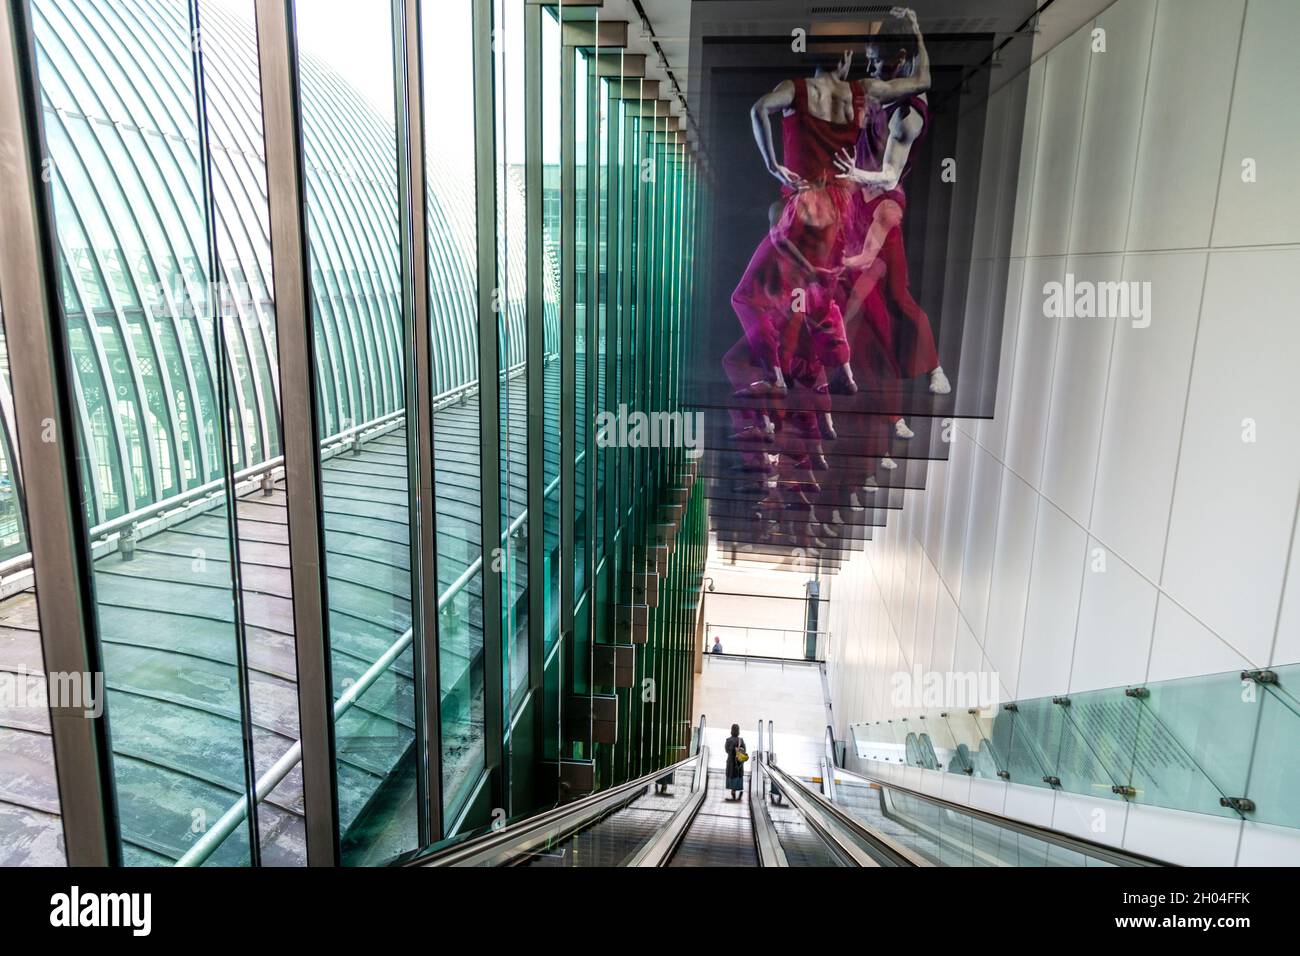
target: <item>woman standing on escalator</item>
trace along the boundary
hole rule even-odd
[[[740,729],[738,724],[732,724],[731,729],[731,734],[725,743],[725,750],[727,757],[725,774],[727,788],[731,793],[730,799],[739,800],[743,792],[744,786],[744,769],[743,764],[749,759],[744,740],[740,736]]]

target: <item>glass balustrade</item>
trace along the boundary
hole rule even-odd
[[[1270,670],[1222,673],[1002,703],[994,709],[975,711],[919,711],[885,720],[853,723],[850,755],[864,768],[877,764],[899,764],[1099,798],[1289,826],[1300,826],[1300,812],[1293,797],[1300,774],[1287,757],[1300,745],[1300,664]]]

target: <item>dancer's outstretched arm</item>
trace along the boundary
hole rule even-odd
[[[911,27],[917,43],[918,51],[916,68],[911,76],[895,78],[889,81],[871,78],[861,80],[865,94],[884,104],[929,90],[931,85],[930,61],[921,31],[914,11],[908,8],[897,14],[907,21]]]
[[[792,107],[795,96],[795,86],[791,80],[781,81],[774,90],[759,98],[751,109],[751,119],[754,137],[767,170],[786,186],[797,189],[802,181],[800,177],[777,160],[771,124],[771,114]]]

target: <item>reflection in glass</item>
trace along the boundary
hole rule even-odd
[[[560,553],[561,370],[562,366],[559,314],[561,218],[560,176],[561,116],[561,32],[555,8],[546,8],[541,18],[542,117],[541,121],[544,247],[549,254],[544,264],[545,363],[543,390],[544,397],[543,428],[545,455],[543,466],[544,496],[544,558],[545,614],[544,649],[548,655],[559,634],[560,592]]]
[[[496,149],[495,164],[498,229],[498,281],[501,291],[498,355],[501,375],[500,400],[501,522],[502,626],[505,716],[506,725],[512,706],[526,688],[529,675],[528,638],[527,480],[527,306],[525,156],[525,81],[524,28],[525,0],[494,0],[495,34]]]
[[[8,345],[4,330],[3,293],[0,288],[0,411],[0,562],[17,558],[21,564],[8,573],[0,598],[0,687],[6,691],[0,695],[0,866],[66,866],[49,710],[45,701],[44,666],[40,627],[26,534],[16,426],[13,411]]]
[[[575,394],[574,404],[575,502],[574,555],[574,601],[578,601],[586,588],[586,567],[587,561],[585,460],[587,448],[587,426],[592,421],[587,396],[587,319],[590,296],[588,286],[589,251],[589,180],[592,164],[590,159],[592,114],[590,94],[592,68],[589,55],[582,49],[571,49],[568,54],[574,58],[574,97],[575,229],[573,249],[574,268]]]
[[[409,491],[402,340],[393,43],[390,5],[382,0],[343,3],[315,1],[297,7],[312,322],[318,342],[317,381],[323,407],[321,477],[330,646],[335,698],[335,738],[340,837],[344,864],[381,862],[418,845],[415,742],[416,712],[412,635]]]
[[[236,342],[219,327],[214,262],[222,269],[238,257],[222,241],[236,222],[222,222],[212,233],[205,185],[207,132],[196,88],[191,7],[183,0],[147,0],[129,5],[101,1],[37,0],[32,9],[62,287],[61,303],[75,377],[71,401],[83,470],[80,476],[95,555],[93,590],[105,671],[123,855],[126,864],[172,864],[201,844],[210,847],[199,862],[241,866],[253,860],[249,820],[208,831],[246,792],[252,754],[245,747],[246,712],[230,500],[236,470],[265,459],[269,396],[240,385],[248,379],[230,364],[267,361],[264,340]],[[241,223],[259,221],[246,201],[224,206],[221,214]],[[230,95],[255,100],[258,89],[234,83]]]
[[[463,93],[473,88],[471,0],[442,1],[423,7],[422,31],[429,266],[430,345],[435,373],[433,419],[439,612],[438,625],[443,801],[447,821],[455,817],[485,766],[484,732],[483,561],[480,491],[480,400],[478,390],[478,301],[474,97]]]

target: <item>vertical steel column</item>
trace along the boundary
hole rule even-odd
[[[426,169],[424,128],[421,0],[393,0],[394,33],[397,88],[398,169],[405,357],[404,382],[408,463],[415,479],[408,482],[412,564],[412,619],[419,721],[417,728],[417,791],[423,807],[417,817],[421,845],[442,838],[441,742],[436,519],[430,342],[429,337]]]
[[[527,486],[529,594],[529,687],[540,692],[544,682],[546,613],[544,603],[549,584],[544,574],[545,550],[545,336],[544,241],[543,110],[550,107],[542,97],[542,17],[548,15],[539,4],[529,3],[525,8],[525,157],[527,315],[527,447],[528,465]],[[540,737],[544,721],[536,720],[539,737],[535,753],[543,753]]]
[[[596,519],[597,497],[596,487],[597,461],[603,451],[596,443],[593,413],[597,406],[599,343],[599,278],[601,262],[600,243],[600,198],[601,184],[600,167],[601,79],[598,66],[601,55],[599,10],[586,86],[587,104],[587,151],[586,280],[585,309],[584,407],[575,413],[575,425],[585,433],[584,446],[586,453],[581,481],[585,491],[584,538],[586,542],[584,552],[588,629],[588,659],[582,670],[588,675],[587,697],[595,693],[589,681],[599,626],[598,616]],[[594,757],[594,751],[584,755]]]
[[[96,634],[91,562],[85,518],[80,506],[75,421],[68,401],[73,373],[59,306],[51,201],[41,173],[44,167],[36,61],[27,0],[12,0],[0,15],[0,222],[5,223],[5,241],[0,247],[0,286],[6,308],[6,335],[21,464],[27,475],[39,477],[24,485],[45,670],[49,673],[99,674],[103,671]],[[107,712],[88,720],[82,708],[50,705],[50,719],[67,859],[69,866],[105,866],[121,864]]]
[[[266,170],[277,338],[293,600],[303,782],[308,865],[336,866],[339,859],[338,818],[326,577],[322,558],[324,541],[315,375],[315,343],[308,301],[310,287],[298,63],[292,0],[255,0],[266,157]]]
[[[543,17],[549,15],[540,4],[529,2],[525,7],[525,188],[526,198],[527,368],[527,517],[529,689],[533,695],[533,793],[526,795],[530,804],[548,802],[559,786],[559,764],[556,760],[547,784],[542,784],[547,743],[545,676],[545,640],[548,621],[545,605],[550,583],[546,570],[546,360],[546,338],[544,268],[545,242],[544,213],[545,191],[543,144],[543,111],[555,107],[543,101]]]
[[[495,153],[494,33],[492,0],[473,0],[473,51],[478,287],[480,467],[480,495],[483,561],[482,573],[483,631],[485,671],[485,753],[493,808],[504,807],[506,791],[503,784],[504,662],[501,620],[502,615],[500,485],[500,389],[498,309],[506,306],[498,288]]]
[[[576,156],[576,99],[574,90],[576,78],[576,48],[561,40],[561,187],[561,249],[565,251],[561,267],[561,304],[560,503],[560,612],[561,672],[566,679],[573,673],[571,663],[575,613],[575,535],[576,519],[575,480],[576,476],[574,410],[576,395],[576,254]],[[567,710],[568,684],[563,682],[560,689],[561,713]],[[561,35],[564,36],[563,5],[561,11]],[[561,758],[572,755],[562,750]]]
[[[210,313],[195,317],[213,324],[216,349],[219,460],[225,498],[225,516],[235,643],[235,664],[243,755],[247,813],[244,822],[248,833],[250,865],[261,866],[260,828],[258,824],[257,771],[255,764],[251,696],[237,506],[234,477],[236,470],[232,454],[231,399],[235,392],[225,317],[218,300],[209,302]],[[208,282],[227,283],[219,252],[207,107],[206,74],[202,41],[191,42],[191,64],[195,96],[195,117],[201,185],[199,192],[201,199]],[[189,36],[197,39],[205,36],[198,0],[189,0]]]

